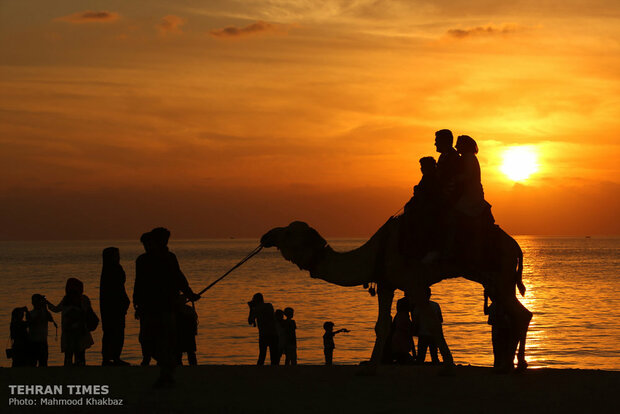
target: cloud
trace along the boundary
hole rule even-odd
[[[523,31],[527,28],[514,24],[505,24],[500,26],[488,25],[462,29],[451,29],[446,32],[447,35],[452,38],[461,39],[477,37],[490,37],[508,35]]]
[[[53,20],[64,22],[80,24],[85,23],[102,23],[113,22],[119,18],[119,14],[115,12],[101,11],[92,11],[88,10],[88,11],[77,12],[66,16],[59,17]]]
[[[210,31],[210,34],[215,37],[226,38],[234,38],[272,33],[280,33],[285,31],[283,25],[269,23],[262,21],[257,22],[242,28],[231,26],[220,29],[215,29]]]
[[[172,33],[177,34],[182,32],[181,27],[185,24],[186,20],[178,16],[174,15],[167,15],[161,19],[161,20],[156,26],[159,30],[161,34],[165,34]]]

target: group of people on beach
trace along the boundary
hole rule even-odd
[[[61,350],[65,355],[64,365],[85,365],[85,350],[94,344],[91,333],[99,323],[99,318],[93,310],[89,298],[83,294],[84,288],[83,283],[75,278],[71,278],[66,281],[65,295],[57,306],[51,303],[42,294],[33,294],[32,299],[33,310],[29,310],[26,306],[13,309],[11,317],[10,332],[12,343],[9,353],[12,360],[12,366],[36,366],[43,367],[47,366],[48,356],[48,326],[50,321],[57,329],[57,325],[50,311],[61,314]]]
[[[414,188],[413,198],[404,207],[404,225],[413,227],[417,231],[404,231],[401,246],[424,261],[453,260],[455,253],[455,240],[460,232],[475,240],[479,226],[470,223],[494,223],[490,206],[485,200],[480,178],[480,167],[476,156],[478,149],[476,141],[466,135],[459,136],[454,148],[452,131],[444,129],[435,132],[435,146],[440,155],[437,161],[431,157],[420,158],[422,178]],[[137,258],[133,302],[136,317],[140,322],[139,338],[143,356],[142,365],[148,365],[153,357],[162,369],[156,385],[163,386],[173,383],[174,366],[182,364],[182,355],[186,352],[189,365],[196,365],[196,340],[198,320],[193,304],[201,297],[191,289],[175,255],[168,250],[169,230],[159,227],[140,236],[145,251]],[[25,307],[14,309],[11,318],[12,347],[7,352],[13,360],[13,366],[47,366],[48,352],[47,338],[49,322],[56,324],[50,312],[61,313],[61,349],[65,356],[64,365],[86,365],[85,351],[93,345],[92,331],[98,327],[99,320],[80,280],[72,277],[66,281],[65,295],[57,306],[40,294],[32,295],[32,311]],[[116,247],[104,248],[100,290],[100,306],[102,330],[102,365],[129,365],[120,358],[124,340],[125,319],[130,303],[125,287],[126,275],[120,263],[120,253]],[[278,365],[283,355],[285,365],[297,365],[296,325],[293,307],[275,310],[258,292],[248,304],[250,308],[248,322],[259,329],[259,352],[258,365],[263,365],[269,348],[271,364]],[[409,298],[398,300],[396,315],[393,320],[389,355],[384,360],[401,363],[422,362],[429,347],[433,363],[437,363],[437,347],[422,320],[414,314],[411,320]],[[332,365],[335,335],[348,329],[334,330],[334,324],[328,320],[324,325],[323,343],[326,365]],[[491,313],[490,322],[499,320],[492,307],[485,307],[485,313]],[[433,309],[441,321],[440,306],[431,300]],[[413,341],[414,336],[418,337],[417,355]],[[468,256],[477,256],[479,248]],[[468,243],[475,249],[476,243]]]
[[[172,375],[175,365],[181,364],[182,353],[187,353],[189,365],[197,365],[196,354],[197,315],[194,308],[186,303],[198,300],[200,296],[193,292],[180,268],[175,255],[168,250],[169,230],[160,227],[142,235],[140,239],[146,251],[137,258],[133,300],[136,318],[140,320],[140,331],[139,338],[143,355],[142,365],[149,365],[151,358],[155,359],[161,368],[161,374],[156,385],[162,386],[173,382]],[[48,354],[48,326],[50,322],[57,326],[50,311],[61,314],[61,351],[65,354],[64,366],[82,366],[86,364],[85,351],[94,344],[91,333],[101,322],[84,291],[84,284],[76,278],[68,278],[65,287],[65,295],[57,306],[40,294],[32,295],[33,310],[23,307],[15,308],[12,313],[10,326],[11,348],[7,350],[7,356],[12,359],[12,366],[47,366]],[[125,366],[130,364],[120,358],[124,342],[125,318],[130,305],[130,300],[125,290],[126,274],[120,263],[120,253],[117,247],[109,247],[103,250],[103,262],[100,284],[100,308],[102,331],[102,366]]]
[[[250,325],[258,327],[259,335],[259,354],[257,365],[264,365],[268,347],[269,349],[271,365],[279,365],[282,355],[286,356],[284,365],[297,365],[297,344],[296,333],[297,325],[293,318],[294,314],[293,308],[287,307],[283,310],[278,309],[274,311],[273,305],[264,301],[263,293],[256,293],[248,304],[250,308],[248,319]],[[325,332],[323,338],[325,361],[325,365],[332,365],[335,344],[333,339],[336,334],[343,332],[351,332],[347,329],[341,329],[334,331],[334,322],[326,321],[323,325]]]
[[[424,364],[427,349],[431,356],[431,360],[433,364],[439,364],[438,353],[438,347],[428,327],[428,323],[420,313],[417,306],[411,306],[409,298],[405,296],[397,301],[396,308],[396,314],[392,321],[391,331],[383,361],[385,363],[408,364]],[[431,308],[438,320],[443,324],[443,319],[440,306],[437,302],[430,300],[431,294],[430,287],[427,290],[427,297]],[[417,353],[413,337],[418,337],[418,342]]]
[[[287,306],[284,310],[278,309],[274,311],[273,304],[264,301],[262,293],[256,293],[248,304],[250,309],[248,319],[250,325],[258,327],[259,333],[259,355],[257,365],[264,365],[267,352],[267,348],[269,348],[270,359],[271,365],[279,365],[282,356],[285,356],[285,365],[297,365],[297,354],[296,323],[293,318],[294,314],[294,309]]]

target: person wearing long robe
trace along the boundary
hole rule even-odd
[[[456,179],[461,189],[460,196],[455,205],[455,208],[458,212],[470,217],[477,217],[481,215],[488,206],[484,199],[484,193],[481,181],[481,172],[479,163],[476,155],[478,151],[477,143],[470,137],[466,135],[462,135],[458,137],[456,148],[460,156],[461,165],[459,173]]]
[[[121,354],[124,343],[125,323],[125,318],[130,302],[125,289],[126,274],[120,263],[120,256],[119,249],[114,247],[109,247],[103,250],[103,263],[100,284],[100,307],[103,333],[102,342],[102,365],[108,365],[125,366],[129,364],[121,359]]]
[[[133,295],[134,306],[141,321],[141,341],[158,363],[160,367],[160,376],[153,386],[157,388],[172,386],[174,382],[173,374],[177,361],[176,327],[177,313],[182,305],[180,291],[192,302],[201,298],[192,291],[185,276],[181,270],[176,256],[168,250],[167,244],[171,233],[166,228],[157,228],[152,230],[144,241],[146,252],[138,257],[136,261],[136,276]]]
[[[73,365],[82,366],[86,365],[85,353],[86,349],[90,348],[94,343],[92,336],[87,327],[87,313],[92,312],[92,308],[90,300],[87,296],[83,294],[84,288],[83,283],[79,280],[75,278],[68,278],[65,289],[66,294],[57,306],[47,301],[47,306],[51,311],[56,313],[61,312],[61,351],[65,354],[64,365],[69,366]]]

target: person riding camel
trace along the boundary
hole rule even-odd
[[[422,174],[420,182],[414,187],[413,196],[407,203],[404,208],[403,225],[404,230],[400,241],[401,249],[411,256],[419,259],[423,257],[431,251],[436,251],[438,243],[436,231],[436,227],[438,223],[438,208],[440,197],[437,176],[436,161],[432,156],[424,157],[419,160]]]
[[[495,222],[490,209],[491,205],[485,201],[481,178],[480,166],[477,158],[478,148],[476,141],[468,135],[460,135],[457,140],[456,148],[461,157],[461,167],[460,172],[456,178],[456,182],[460,190],[460,196],[453,208],[456,219],[456,234],[457,243],[460,247],[460,257],[469,263],[483,263],[485,254],[485,241],[488,237],[487,232]]]
[[[457,200],[459,196],[455,182],[456,177],[460,172],[460,158],[458,152],[453,146],[453,135],[451,131],[447,129],[443,129],[435,132],[435,143],[436,151],[441,154],[437,162],[437,180],[444,200],[449,205],[453,205]]]
[[[461,189],[460,196],[454,207],[458,212],[470,217],[479,217],[488,206],[484,199],[484,194],[481,182],[481,175],[480,166],[477,158],[478,148],[476,141],[468,135],[462,135],[457,138],[456,149],[460,156],[460,161],[461,165],[459,173],[455,179]]]

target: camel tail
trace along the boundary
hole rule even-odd
[[[523,254],[521,248],[520,248],[517,243],[518,255],[517,274],[516,283],[521,296],[525,296],[526,288],[522,281],[523,265]]]

